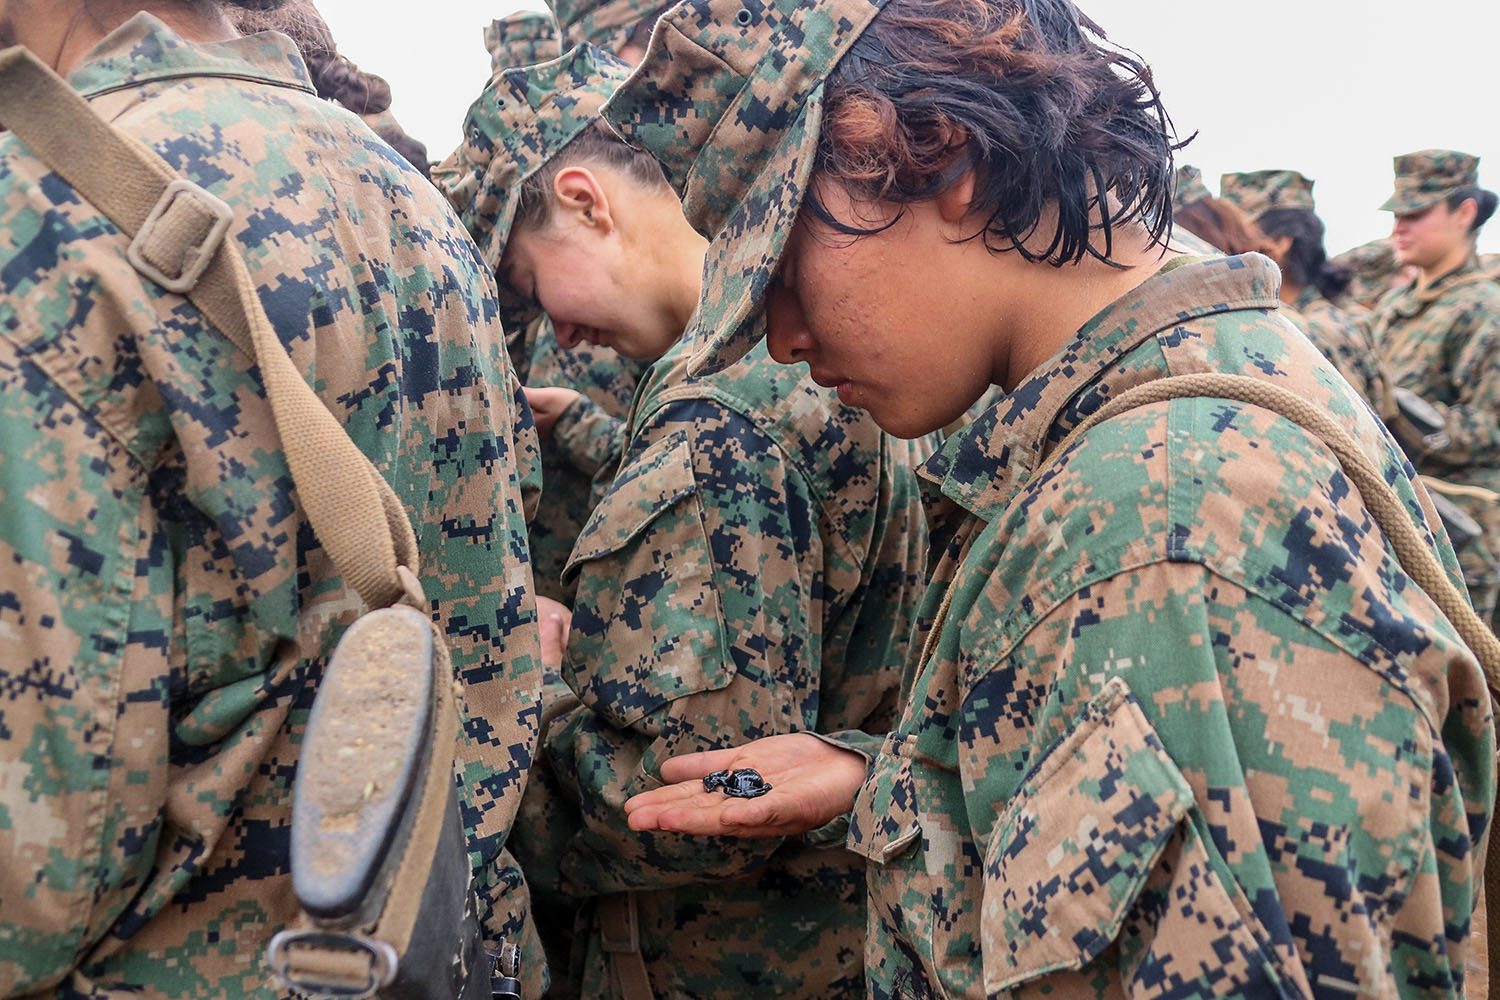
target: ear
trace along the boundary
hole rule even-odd
[[[1472,227],[1477,214],[1477,201],[1471,197],[1463,201],[1452,213],[1465,231],[1468,232]]]
[[[1266,251],[1279,265],[1285,260],[1290,251],[1294,239],[1288,235],[1282,236],[1265,236],[1264,239]]]
[[[949,225],[957,225],[967,217],[971,209],[978,183],[975,169],[971,166],[964,170],[955,181],[937,195],[934,200],[942,221]]]
[[[608,235],[615,227],[609,198],[598,176],[592,170],[582,166],[568,166],[560,170],[554,178],[553,189],[557,210],[567,217],[574,219],[577,223],[596,230],[602,235]]]

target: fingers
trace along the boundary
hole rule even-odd
[[[672,758],[663,763],[661,770],[662,780],[669,784],[703,778],[714,771],[733,768],[742,755],[742,748],[727,749],[688,754]]]

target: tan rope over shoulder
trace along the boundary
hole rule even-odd
[[[388,484],[302,377],[268,321],[240,252],[226,235],[233,213],[220,199],[177,175],[156,153],[106,122],[59,76],[22,47],[0,52],[0,122],[132,240],[127,255],[133,266],[168,290],[186,295],[213,324],[258,364],[298,497],[317,536],[339,573],[371,609],[389,606],[405,598],[426,612],[414,574],[418,568],[415,536],[403,508]]]

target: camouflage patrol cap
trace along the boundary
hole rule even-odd
[[[1177,168],[1174,175],[1173,208],[1177,210],[1212,196],[1203,182],[1200,168],[1189,165],[1182,165]]]
[[[1226,173],[1221,176],[1219,197],[1230,202],[1253,222],[1266,212],[1273,209],[1291,208],[1315,211],[1315,204],[1312,191],[1314,182],[1299,172],[1290,170],[1262,170],[1250,172]]]
[[[538,11],[523,10],[493,21],[484,29],[484,44],[491,57],[492,76],[506,69],[527,66],[557,58],[561,52],[561,37],[556,24],[549,13]]]
[[[660,0],[547,0],[568,45],[587,42],[600,46],[613,54],[624,45],[633,29],[645,18],[655,13],[667,4]]]
[[[691,364],[695,375],[721,370],[744,356],[765,334],[764,299],[811,175],[819,138],[825,79],[882,8],[886,0],[686,0],[658,21],[646,59],[601,112],[628,141],[652,153],[681,197],[689,223],[710,240],[694,335],[702,340]]]
[[[1429,149],[1394,157],[1395,191],[1380,207],[1380,211],[1389,211],[1399,215],[1414,214],[1425,210],[1455,191],[1477,185],[1478,157],[1454,150]]]
[[[502,258],[523,183],[597,119],[600,106],[629,73],[629,67],[594,46],[583,43],[553,61],[501,71],[471,105],[464,121],[464,141],[433,173],[433,181],[455,209],[492,271],[496,271]],[[519,297],[500,280],[500,297],[507,328],[518,328],[540,312],[536,302]]]

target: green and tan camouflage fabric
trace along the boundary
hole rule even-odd
[[[732,364],[765,336],[764,297],[799,209],[815,159],[823,96],[822,78],[880,10],[885,0],[757,0],[684,0],[659,20],[643,63],[600,112],[631,143],[652,152],[683,199],[685,216],[710,241],[696,326],[688,332],[701,342],[693,363],[695,374],[709,374]]]
[[[1262,170],[1251,172],[1225,173],[1220,178],[1220,197],[1234,205],[1252,221],[1256,221],[1268,210],[1288,208],[1316,211],[1313,193],[1314,182],[1299,172],[1290,170]]]
[[[0,996],[37,990],[69,996],[279,997],[261,958],[269,938],[297,915],[287,865],[291,799],[304,725],[334,642],[363,606],[339,580],[302,515],[256,369],[183,298],[151,285],[128,265],[120,232],[12,137],[0,135],[0,548],[6,567],[0,603]],[[234,208],[230,239],[238,241],[271,321],[299,367],[411,512],[421,552],[420,579],[451,650],[463,722],[457,779],[489,944],[530,935],[522,874],[503,849],[531,765],[541,677],[524,528],[523,487],[535,482],[534,434],[503,352],[497,302],[483,262],[438,194],[355,117],[317,98],[289,41],[269,34],[222,44],[187,44],[153,16],[139,14],[90,51],[69,79],[105,115]],[[527,988],[540,989],[542,969],[533,962]]]
[[[669,0],[549,0],[548,5],[561,29],[566,45],[574,45],[585,42],[595,45],[614,54],[625,44],[631,33],[643,19],[670,5]]]
[[[1455,484],[1500,491],[1500,287],[1473,258],[1421,291],[1414,281],[1389,293],[1377,307],[1373,328],[1377,349],[1393,384],[1414,391],[1444,414],[1450,445],[1420,458],[1418,471]],[[1485,552],[1473,549],[1461,554],[1471,598],[1481,613],[1493,610],[1500,595],[1500,571],[1491,554],[1500,552],[1500,513],[1493,504],[1454,497],[1485,529]]]
[[[1204,184],[1200,168],[1190,165],[1177,166],[1174,176],[1173,203],[1174,210],[1210,197],[1210,193]]]
[[[1393,243],[1388,236],[1361,245],[1330,258],[1332,264],[1349,270],[1352,275],[1350,284],[1338,305],[1346,309],[1372,310],[1385,295],[1401,282],[1403,268],[1396,261]]]
[[[1389,211],[1399,215],[1420,213],[1455,191],[1477,185],[1479,158],[1467,153],[1452,150],[1429,149],[1394,157],[1394,192],[1380,207],[1380,211]]]
[[[1216,370],[1267,380],[1325,405],[1383,467],[1457,580],[1457,564],[1392,440],[1327,362],[1277,312],[1278,271],[1270,260],[1253,255],[1183,263],[1118,300],[922,469],[936,533],[952,532],[917,618],[932,623],[945,593],[952,601],[929,663],[907,675],[904,717],[883,744],[853,811],[848,845],[869,859],[871,931],[867,952],[871,997],[1209,996],[1458,995],[1481,862],[1474,847],[1488,823],[1495,790],[1490,702],[1479,667],[1432,603],[1400,571],[1380,532],[1324,445],[1278,415],[1232,401],[1196,398],[1141,408],[1097,426],[1043,472],[1059,440],[1105,399],[1164,375]]]
[[[762,346],[723,374],[697,379],[686,374],[693,344],[682,340],[651,369],[632,414],[622,467],[579,539],[569,567],[578,588],[563,675],[583,704],[550,726],[543,751],[550,775],[535,787],[552,786],[565,805],[535,808],[552,816],[553,839],[519,855],[530,876],[581,905],[600,894],[636,889],[642,954],[657,997],[863,998],[864,863],[836,846],[843,824],[813,845],[799,838],[741,841],[628,831],[621,806],[627,796],[657,785],[661,761],[676,754],[729,746],[772,733],[857,729],[881,733],[894,719],[899,675],[926,566],[926,534],[909,443],[882,434],[867,414],[843,406],[801,370],[776,365]],[[574,943],[581,997],[618,997],[610,985],[597,927],[586,916]]]
[[[1282,304],[1281,310],[1311,341],[1377,414],[1385,414],[1390,387],[1383,371],[1367,326],[1362,320],[1333,304],[1316,287],[1308,287],[1302,291],[1292,305]]]
[[[549,14],[542,11],[522,10],[492,21],[483,31],[484,46],[491,58],[492,81],[507,69],[524,67],[558,58],[561,53],[561,40],[557,25]]]

